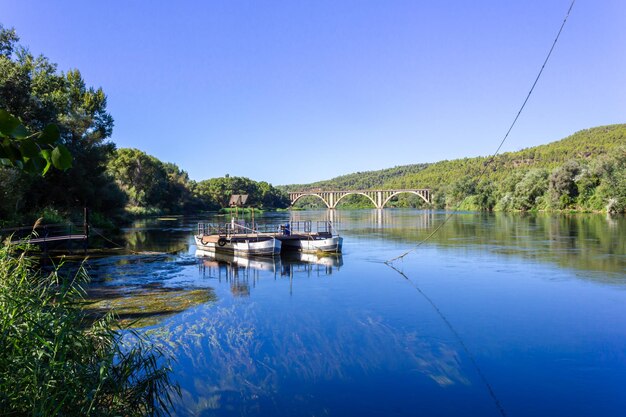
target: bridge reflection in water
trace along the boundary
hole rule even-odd
[[[317,220],[321,218],[331,223],[333,231],[346,237],[345,233],[352,234],[355,230],[364,229],[374,232],[389,228],[408,228],[416,230],[430,230],[438,224],[435,220],[439,213],[444,213],[431,210],[418,210],[404,211],[405,215],[399,215],[398,211],[377,209],[372,209],[368,210],[332,210],[312,211],[291,211],[290,216],[290,222],[301,222]],[[351,231],[344,231],[342,226],[344,224],[349,224]]]
[[[274,280],[281,279],[289,279],[290,287],[289,291],[292,295],[294,277],[299,276],[310,278],[315,277],[330,276],[343,265],[343,259],[341,253],[321,256],[298,252],[289,253],[274,257],[247,257],[237,256],[217,252],[207,255],[207,251],[195,254],[200,257],[199,272],[203,279],[215,279],[220,283],[225,282],[230,285],[232,295],[245,297],[250,295],[251,288],[255,287],[261,278],[273,277]]]

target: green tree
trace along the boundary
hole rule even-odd
[[[18,117],[26,130],[46,134],[49,130],[48,125],[53,124],[58,127],[59,142],[73,157],[73,167],[65,171],[51,170],[42,178],[30,180],[24,198],[23,206],[33,209],[52,206],[67,210],[86,205],[97,211],[113,215],[120,206],[118,199],[124,196],[114,190],[115,185],[106,172],[106,162],[115,148],[114,144],[107,141],[112,131],[113,121],[106,109],[106,97],[102,89],[87,88],[78,70],[71,70],[66,73],[58,73],[56,65],[43,56],[35,57],[24,48],[17,44],[18,38],[14,31],[0,27],[0,108]],[[29,157],[35,164],[34,148],[29,146]],[[46,155],[39,155],[46,160]],[[13,133],[16,140],[20,138]]]
[[[600,184],[595,191],[594,196],[597,201],[604,205],[604,209],[610,213],[620,213],[626,211],[626,148],[621,148],[611,155],[600,159],[594,168],[596,173],[600,178]]]
[[[168,189],[168,175],[163,163],[156,158],[145,153],[137,149],[125,148],[117,149],[108,164],[108,170],[123,191],[125,191],[129,198],[129,204],[136,207],[153,207],[162,208],[162,203],[167,195]]]
[[[554,169],[548,178],[548,200],[550,207],[558,209],[564,209],[568,207],[574,202],[579,193],[576,179],[580,172],[581,168],[578,162],[572,160],[567,162],[563,165]]]
[[[231,176],[210,179],[198,182],[194,189],[194,193],[206,206],[221,207],[228,207],[229,201],[232,194],[249,194],[247,205],[254,206],[254,207],[272,209],[277,208],[285,208],[289,206],[290,202],[288,197],[284,192],[277,189],[267,182],[257,182],[244,177],[229,177]]]
[[[527,172],[519,183],[515,187],[513,209],[525,211],[537,208],[541,205],[541,201],[548,187],[548,174],[546,170],[542,169],[532,169]]]
[[[163,163],[163,166],[166,172],[168,181],[167,188],[166,206],[169,211],[173,213],[179,213],[201,208],[196,200],[193,196],[192,191],[193,185],[189,177],[187,172],[181,169],[175,163]]]
[[[0,223],[11,220],[20,210],[28,189],[33,181],[32,175],[45,175],[51,166],[64,170],[71,167],[72,158],[69,152],[59,141],[59,135],[58,128],[54,125],[49,125],[41,132],[30,134],[22,124],[20,120],[0,108],[0,219]]]
[[[459,179],[450,185],[446,194],[446,205],[451,208],[455,207],[467,197],[475,194],[477,184],[475,179],[468,176],[466,176]]]
[[[496,202],[496,191],[494,186],[491,181],[486,180],[479,182],[475,189],[476,196],[475,200],[478,210],[491,211],[495,208]]]

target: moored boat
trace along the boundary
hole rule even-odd
[[[342,251],[343,237],[332,233],[333,228],[331,222],[317,222],[317,231],[312,231],[312,222],[308,221],[303,222],[291,222],[281,227],[281,231],[274,235],[277,239],[281,241],[283,251],[287,251],[291,250],[309,253],[338,253]]]
[[[311,235],[296,235],[294,236],[277,236],[277,239],[281,241],[283,250],[293,250],[310,253],[322,252],[333,253],[341,252],[342,248],[343,238],[339,236],[324,237]]]
[[[280,253],[282,244],[280,240],[269,234],[259,233],[233,221],[232,223],[221,226],[217,226],[206,223],[198,223],[198,232],[194,237],[198,252],[217,252],[230,253],[240,256],[273,256]]]

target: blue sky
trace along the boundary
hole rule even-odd
[[[112,140],[120,147],[135,147],[186,170],[195,181],[229,174],[268,181],[276,185],[312,182],[344,174],[408,164],[493,154],[521,105],[548,51],[569,6],[571,0],[375,1],[362,0],[258,1],[54,1],[0,0],[0,22],[6,27],[14,27],[31,52],[48,56],[63,71],[78,67],[89,86],[104,88],[115,124]],[[545,73],[502,151],[512,151],[557,140],[586,127],[626,122],[626,6],[625,0],[577,1]]]

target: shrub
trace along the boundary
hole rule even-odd
[[[575,161],[568,161],[563,165],[554,169],[548,178],[548,203],[551,208],[560,209],[565,209],[571,205],[579,194],[578,186],[576,180],[581,172],[581,166]]]
[[[40,211],[39,216],[42,220],[44,224],[51,224],[64,223],[68,221],[67,215],[62,214],[58,209],[49,206],[44,208]]]
[[[532,169],[527,172],[519,183],[515,186],[514,203],[514,207],[515,209],[524,211],[529,210],[538,206],[543,203],[542,198],[548,187],[548,175],[546,171],[542,169]]]

